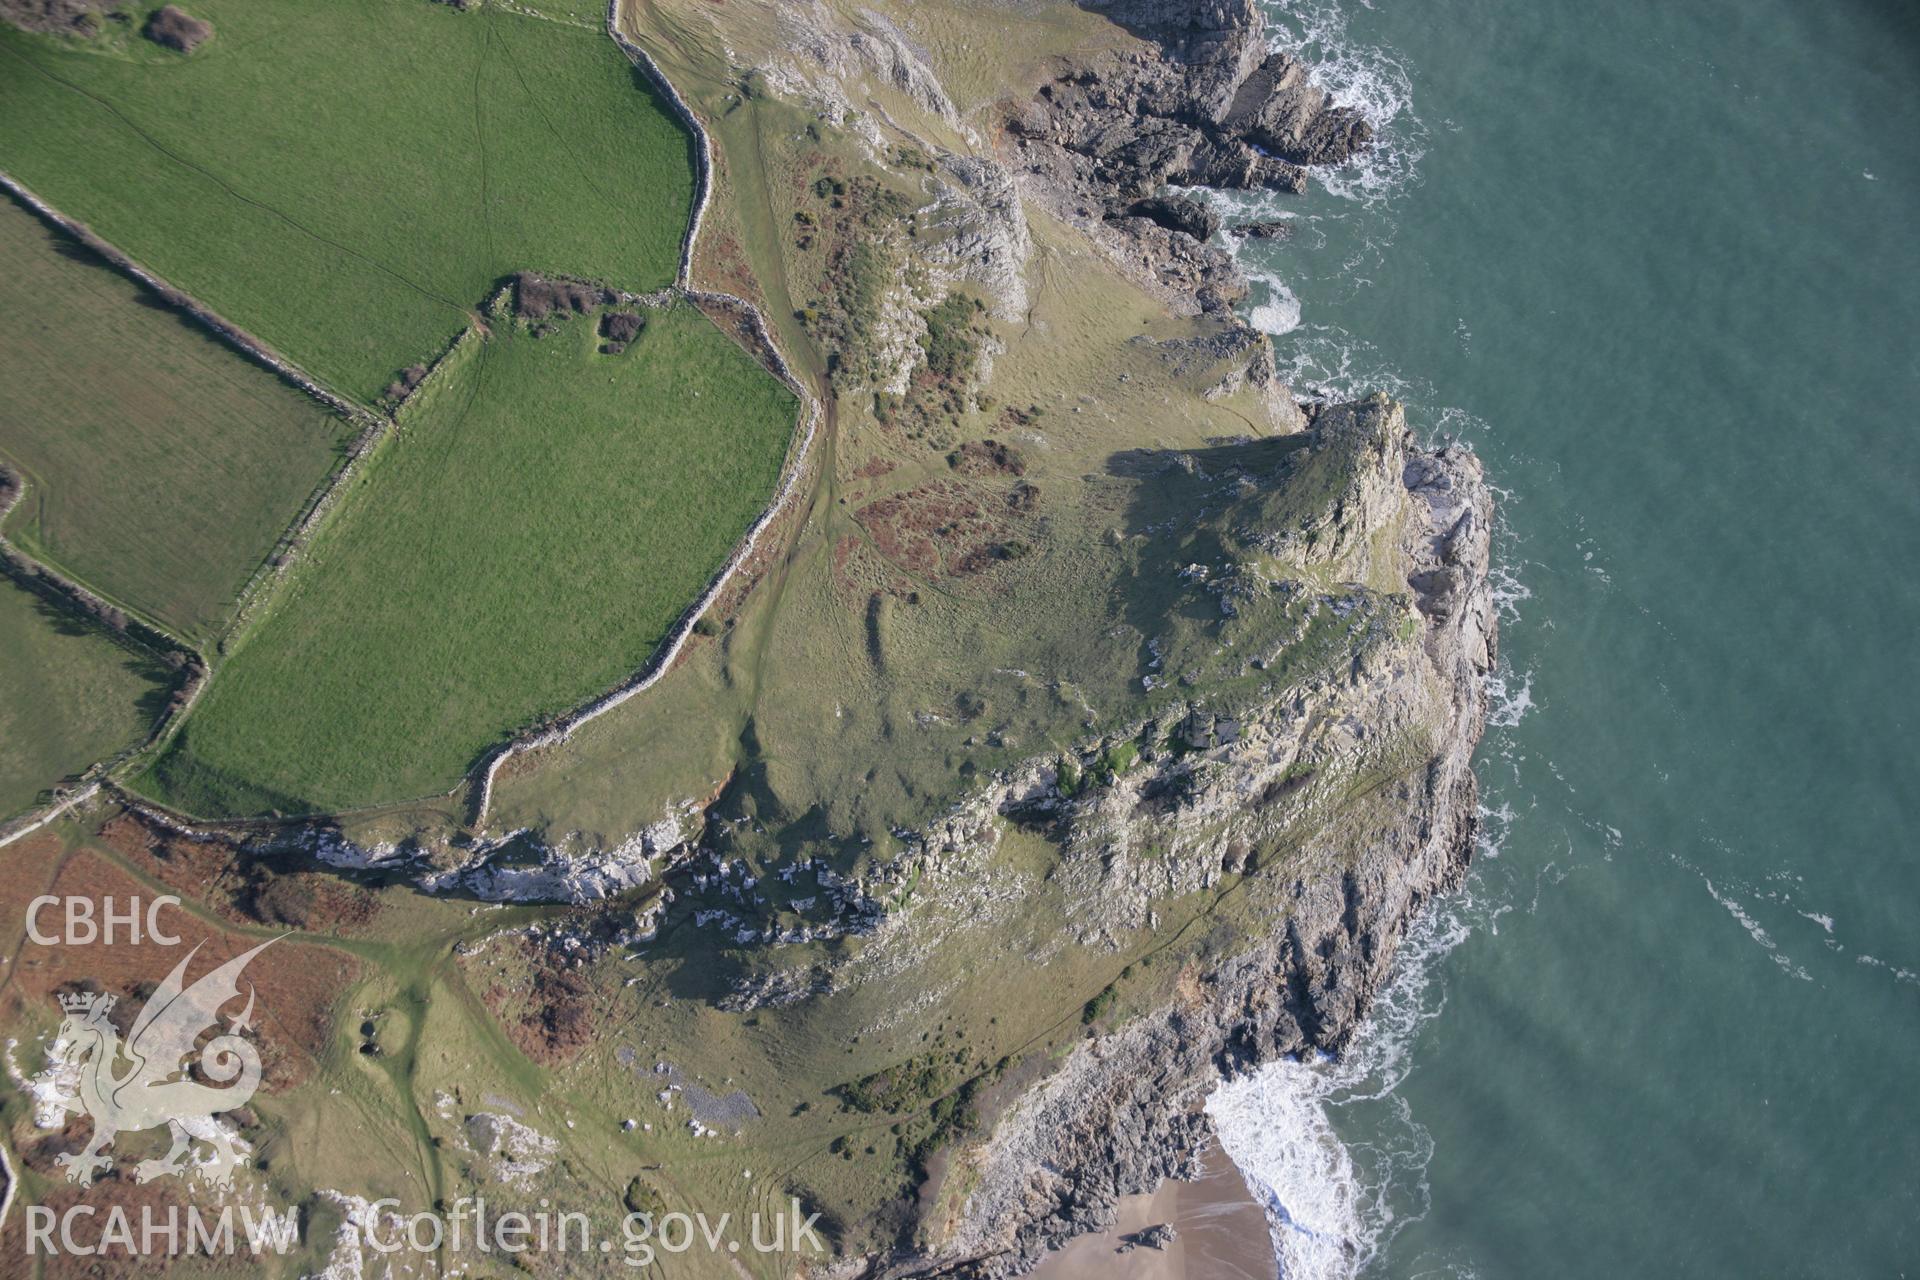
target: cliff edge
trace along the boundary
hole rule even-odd
[[[1407,437],[1398,407],[1375,399],[1356,411],[1375,455],[1371,481],[1396,488],[1400,533],[1391,554],[1416,598],[1421,627],[1407,646],[1368,656],[1341,682],[1243,714],[1204,793],[1192,796],[1190,814],[1215,804],[1234,817],[1208,834],[1229,868],[1274,819],[1260,807],[1302,774],[1301,761],[1338,776],[1346,742],[1300,752],[1302,725],[1338,716],[1355,739],[1422,726],[1430,750],[1421,764],[1363,797],[1343,796],[1336,816],[1308,839],[1283,882],[1266,886],[1257,913],[1271,924],[1216,960],[1183,968],[1179,992],[1118,1031],[1080,1043],[1055,1073],[1010,1107],[974,1166],[977,1181],[942,1248],[877,1269],[876,1274],[995,1278],[1024,1274],[1047,1250],[1112,1225],[1120,1197],[1149,1191],[1171,1176],[1192,1176],[1212,1134],[1202,1103],[1220,1081],[1284,1056],[1339,1050],[1356,1031],[1415,914],[1433,896],[1456,887],[1469,865],[1478,787],[1470,764],[1486,715],[1485,679],[1496,657],[1495,610],[1487,575],[1492,504],[1478,459],[1459,445],[1424,451]],[[1136,791],[1152,792],[1162,779],[1141,776]],[[1303,807],[1282,806],[1296,824]]]

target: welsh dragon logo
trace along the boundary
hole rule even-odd
[[[211,1116],[245,1105],[262,1080],[258,1049],[240,1034],[251,1026],[255,994],[249,985],[245,1010],[198,1049],[197,1064],[188,1064],[203,1033],[217,1029],[222,1007],[239,996],[239,976],[246,966],[271,940],[230,960],[187,986],[184,979],[196,945],[143,1005],[123,1041],[109,1016],[117,997],[91,992],[59,998],[66,1015],[58,1034],[69,1046],[70,1060],[81,1062],[76,1095],[61,1100],[66,1111],[86,1114],[93,1122],[92,1138],[84,1150],[56,1157],[70,1181],[86,1185],[113,1160],[103,1153],[119,1134],[167,1126],[173,1143],[165,1157],[139,1162],[135,1178],[143,1183],[165,1175],[184,1173],[196,1139],[212,1146],[212,1157],[198,1164],[199,1175],[212,1186],[229,1187],[234,1169],[243,1162],[231,1135]],[[220,1088],[190,1078],[193,1073]]]

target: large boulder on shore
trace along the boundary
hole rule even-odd
[[[1219,230],[1221,223],[1220,215],[1207,205],[1191,198],[1161,196],[1137,200],[1127,211],[1133,216],[1144,217],[1169,230],[1185,233],[1198,241],[1205,242]]]
[[[1328,92],[1311,82],[1305,67],[1288,53],[1273,52],[1242,82],[1220,127],[1266,151],[1296,165],[1330,165],[1343,163],[1372,142],[1372,126],[1354,109],[1332,105]]]

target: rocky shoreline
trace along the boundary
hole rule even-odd
[[[1346,482],[1313,530],[1261,526],[1263,560],[1297,564],[1298,581],[1218,580],[1220,612],[1231,617],[1232,591],[1305,594],[1356,629],[1351,661],[1232,706],[1185,701],[1122,738],[1183,743],[1084,791],[1064,784],[1065,755],[1034,756],[921,832],[895,832],[906,851],[862,880],[812,872],[833,917],[791,940],[749,909],[752,882],[704,839],[700,807],[690,802],[614,847],[516,862],[518,831],[432,852],[413,842],[363,848],[321,823],[251,841],[253,851],[297,851],[335,868],[405,876],[425,890],[495,901],[604,899],[656,879],[664,888],[620,942],[644,942],[677,889],[726,901],[693,917],[745,946],[873,933],[876,954],[905,950],[906,921],[886,908],[902,885],[987,886],[985,863],[1008,820],[1044,819],[1059,844],[1057,875],[1070,904],[1061,937],[1108,950],[1159,925],[1156,907],[1206,891],[1242,891],[1243,910],[1184,961],[1170,997],[1101,1035],[1095,1027],[1021,1092],[1010,1082],[965,1156],[965,1195],[953,1220],[880,1253],[847,1258],[823,1273],[843,1277],[949,1276],[991,1280],[1023,1274],[1070,1239],[1113,1227],[1123,1198],[1196,1173],[1214,1134],[1202,1104],[1219,1081],[1288,1055],[1340,1050],[1356,1032],[1418,910],[1466,874],[1478,799],[1471,758],[1480,738],[1497,638],[1488,562],[1493,503],[1476,457],[1464,447],[1420,448],[1389,400],[1297,407],[1276,374],[1270,342],[1233,313],[1249,287],[1219,233],[1283,235],[1280,223],[1225,229],[1210,208],[1167,187],[1303,190],[1313,166],[1345,163],[1371,142],[1367,122],[1320,91],[1293,57],[1270,51],[1255,0],[1080,0],[1146,42],[1054,68],[1031,100],[1008,109],[991,130],[999,157],[942,155],[938,163],[971,201],[968,224],[993,231],[953,237],[1009,315],[1024,311],[1022,200],[1079,229],[1148,294],[1202,323],[1158,349],[1193,348],[1195,368],[1231,367],[1208,395],[1260,390],[1275,435],[1309,434],[1307,453],[1336,456]],[[647,687],[673,660],[699,614],[796,492],[822,413],[757,321],[754,334],[803,401],[803,434],[774,505],[678,629],[660,661],[572,716],[556,735]],[[706,211],[711,150],[703,125],[646,54],[620,33],[618,3],[609,7],[608,30],[695,130],[702,177],[676,291],[695,299],[752,305],[693,290],[692,249]],[[720,1006],[743,1012],[781,1006],[862,978],[852,965],[780,972]],[[944,118],[955,110],[919,62],[895,61]],[[524,741],[488,758],[473,807],[486,813],[494,772]],[[205,834],[127,799],[148,824],[194,839]],[[1239,480],[1250,491],[1281,473],[1247,466]],[[1393,590],[1368,593],[1350,585],[1386,579]]]
[[[1398,468],[1412,512],[1423,517],[1403,547],[1426,626],[1418,647],[1432,667],[1419,675],[1447,698],[1440,738],[1419,785],[1405,785],[1388,799],[1389,813],[1331,827],[1306,854],[1323,872],[1298,878],[1270,933],[1203,974],[1183,997],[1107,1036],[1088,1040],[1004,1117],[989,1142],[962,1229],[937,1254],[891,1259],[859,1274],[952,1276],[991,1280],[1023,1274],[1073,1237],[1111,1227],[1122,1196],[1149,1192],[1169,1178],[1194,1176],[1198,1155],[1214,1138],[1202,1103],[1218,1082],[1280,1058],[1343,1048],[1358,1028],[1415,915],[1431,897],[1457,887],[1468,867],[1476,821],[1477,787],[1471,764],[1486,715],[1485,678],[1495,658],[1495,609],[1487,573],[1492,500],[1475,456],[1459,445],[1421,451],[1402,432],[1381,465]],[[1386,710],[1388,694],[1376,690],[1361,697]]]
[[[1370,146],[1373,129],[1355,109],[1334,103],[1290,53],[1269,50],[1264,21],[1253,0],[1111,0],[1086,4],[1158,48],[1159,53],[1108,54],[1061,70],[1029,103],[1009,115],[1004,128],[1010,160],[1028,197],[1094,237],[1144,285],[1183,312],[1226,313],[1247,295],[1247,285],[1227,251],[1208,243],[1220,228],[1218,216],[1197,200],[1159,194],[1168,185],[1304,193],[1311,168],[1343,164]]]
[[[1024,1274],[1069,1240],[1112,1227],[1123,1198],[1193,1174],[1214,1136],[1202,1103],[1219,1081],[1288,1055],[1340,1049],[1356,1032],[1417,911],[1462,880],[1471,851],[1478,794],[1470,763],[1483,726],[1496,629],[1487,568],[1493,504],[1476,457],[1461,446],[1421,449],[1390,402],[1296,408],[1274,373],[1270,343],[1233,313],[1248,286],[1201,203],[1161,194],[1168,183],[1301,190],[1313,165],[1343,163],[1370,142],[1365,122],[1315,88],[1293,58],[1270,52],[1254,0],[1126,0],[1097,7],[1163,52],[1107,53],[1059,72],[1004,122],[998,151],[1022,198],[1080,229],[1138,284],[1179,313],[1209,317],[1209,356],[1236,355],[1243,380],[1264,386],[1292,430],[1311,430],[1321,447],[1352,451],[1355,479],[1316,557],[1337,581],[1359,580],[1388,529],[1397,566],[1423,626],[1345,675],[1240,712],[1231,734],[1201,732],[1215,774],[1177,811],[1144,818],[1144,798],[1193,767],[1190,758],[1139,769],[1063,814],[1065,875],[1085,913],[1069,925],[1090,944],[1147,924],[1153,902],[1192,892],[1247,869],[1245,849],[1295,824],[1314,829],[1293,876],[1269,876],[1263,928],[1183,983],[1177,999],[1078,1045],[1051,1073],[1006,1105],[983,1143],[960,1220],[936,1242],[845,1260],[825,1274],[847,1277],[949,1276],[993,1280]],[[646,879],[680,880],[698,871],[700,840],[677,823],[581,864],[569,856],[495,877],[483,852],[421,880],[491,900],[598,898]],[[1360,813],[1342,811],[1335,786],[1294,788],[1290,772],[1310,755],[1336,777],[1364,754],[1355,743],[1310,741],[1312,725],[1346,720],[1379,735],[1418,727],[1428,755]],[[920,833],[924,859],[892,869],[962,877],[969,847],[989,847],[992,818],[1054,792],[1049,761],[1039,761],[965,806],[981,830]],[[878,885],[848,885],[849,929],[875,928]],[[362,851],[336,839],[317,855],[336,866],[403,850]],[[831,974],[800,992],[742,993],[743,1010],[831,988]],[[1155,862],[1105,856],[1116,845],[1169,849]]]
[[[1072,1238],[1112,1228],[1122,1199],[1197,1173],[1200,1155],[1215,1139],[1203,1103],[1217,1083],[1283,1057],[1342,1049],[1357,1031],[1418,911],[1463,880],[1473,848],[1478,792],[1471,762],[1487,717],[1486,679],[1496,658],[1496,612],[1488,573],[1493,503],[1477,457],[1460,444],[1423,450],[1406,430],[1399,408],[1382,399],[1341,409],[1378,415],[1370,457],[1375,506],[1404,511],[1399,554],[1421,618],[1418,670],[1354,675],[1346,711],[1378,729],[1427,696],[1434,747],[1425,765],[1363,816],[1324,828],[1303,859],[1321,870],[1294,880],[1267,933],[1184,986],[1180,997],[1112,1034],[1090,1038],[1002,1116],[985,1148],[960,1226],[937,1249],[862,1260],[843,1269],[845,1276],[945,1276],[992,1280],[1024,1274]],[[1113,0],[1087,4],[1161,47],[1162,56],[1111,56],[1064,71],[1006,123],[1006,148],[1024,194],[1087,233],[1142,283],[1182,312],[1211,314],[1244,331],[1231,309],[1248,287],[1231,255],[1210,243],[1220,223],[1200,202],[1155,194],[1168,184],[1303,191],[1309,166],[1344,163],[1372,140],[1366,121],[1310,84],[1298,61],[1267,49],[1263,22],[1252,0]],[[1285,737],[1299,704],[1235,727],[1242,737]],[[1351,548],[1379,529],[1383,514],[1350,512],[1340,540]],[[1243,234],[1277,234],[1267,223]]]

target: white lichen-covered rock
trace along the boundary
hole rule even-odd
[[[852,18],[844,17],[820,0],[802,0],[780,6],[781,53],[770,60],[763,70],[773,90],[790,100],[812,103],[834,117],[849,122],[870,116],[867,107],[877,89],[889,89],[904,96],[917,110],[966,136],[969,132],[953,102],[923,56],[890,17],[868,9]],[[877,154],[883,149],[883,134],[869,119],[869,127],[860,131]]]
[[[64,1126],[73,1108],[77,1106],[83,1064],[73,1043],[60,1035],[46,1044],[43,1068],[29,1075],[19,1061],[20,1043],[11,1039],[7,1042],[5,1064],[9,1081],[31,1102],[33,1122],[41,1130],[58,1130]]]
[[[509,1115],[495,1112],[480,1112],[466,1117],[463,1128],[466,1141],[493,1179],[510,1186],[525,1188],[550,1167],[558,1151],[558,1142]]]
[[[927,259],[952,279],[968,281],[989,295],[992,314],[1004,321],[1021,319],[1029,308],[1026,268],[1033,251],[1031,234],[1012,175],[996,161],[982,157],[948,154],[940,157],[939,172],[944,177],[929,221],[948,234],[927,250]]]

